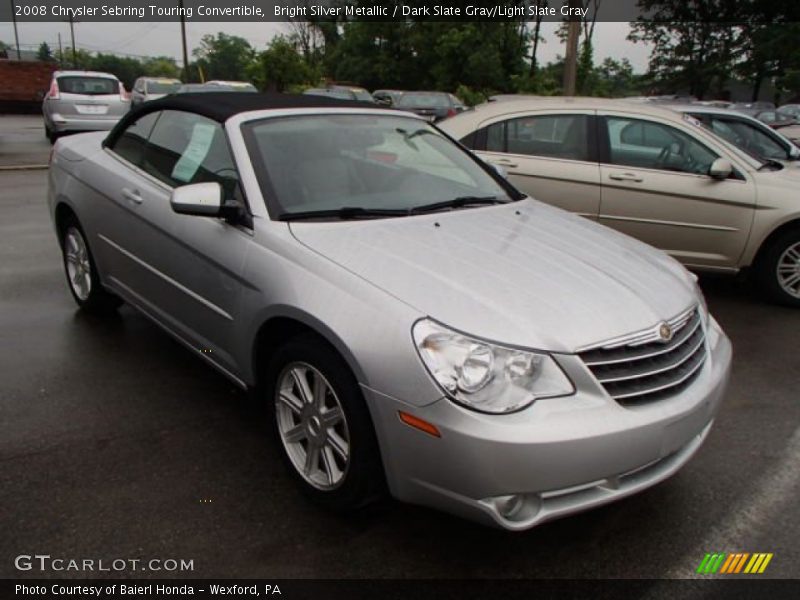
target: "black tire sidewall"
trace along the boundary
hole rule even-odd
[[[119,299],[105,291],[101,284],[94,258],[86,235],[76,218],[70,216],[64,224],[63,231],[61,238],[62,263],[67,286],[72,296],[79,308],[87,312],[104,313],[112,310],[120,304]],[[78,297],[69,279],[66,256],[66,240],[70,229],[75,229],[82,238],[87,252],[90,268],[91,289],[88,298],[84,300]]]
[[[757,266],[757,277],[760,290],[773,302],[789,306],[800,307],[800,298],[795,298],[783,290],[777,278],[777,268],[779,260],[788,247],[800,241],[800,228],[789,230],[781,234],[769,244],[759,259]]]
[[[327,342],[318,336],[309,334],[298,336],[289,340],[272,355],[264,372],[262,394],[267,406],[267,412],[270,429],[283,461],[305,494],[316,503],[327,508],[341,511],[357,509],[368,504],[383,495],[385,483],[380,455],[373,425],[359,386],[347,364]],[[275,407],[275,396],[279,377],[284,368],[294,362],[305,362],[320,371],[336,393],[344,413],[349,434],[350,462],[343,482],[333,490],[321,490],[311,485],[297,471],[288,455],[280,437]]]

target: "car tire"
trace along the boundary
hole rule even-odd
[[[122,303],[121,299],[105,290],[100,281],[94,259],[84,232],[76,218],[70,216],[64,224],[61,242],[63,264],[68,287],[75,301],[81,310],[89,313],[100,314],[105,314],[114,310]]]
[[[282,457],[293,477],[311,500],[328,509],[346,511],[362,508],[385,494],[385,479],[377,441],[370,415],[359,386],[347,364],[326,341],[313,334],[302,334],[290,339],[273,354],[266,370],[264,379],[269,418]]]
[[[777,303],[789,306],[800,307],[800,228],[794,228],[780,234],[763,250],[756,266],[756,273],[759,289],[765,294],[767,298]]]
[[[51,144],[54,144],[58,138],[58,134],[48,127],[46,125],[45,129],[45,133],[47,138]]]

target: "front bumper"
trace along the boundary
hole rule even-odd
[[[511,415],[484,415],[463,408],[444,398],[424,407],[416,407],[365,388],[377,431],[389,486],[394,496],[404,501],[431,506],[491,525],[513,530],[527,529],[545,521],[598,506],[643,490],[673,475],[692,457],[707,435],[727,387],[732,353],[730,342],[712,318],[707,337],[708,355],[700,374],[690,386],[674,396],[634,408],[624,408],[609,397],[576,355],[556,357],[579,391],[574,396],[536,401],[530,408]],[[401,423],[397,411],[405,411],[435,425],[441,433],[439,439]]]

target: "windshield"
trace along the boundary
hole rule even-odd
[[[245,124],[244,131],[249,151],[255,165],[262,191],[279,218],[292,214],[357,208],[369,211],[403,211],[429,204],[467,198],[511,200],[503,186],[491,176],[468,154],[432,127],[422,121],[400,117],[344,114],[273,118]]]
[[[449,99],[443,94],[428,94],[406,93],[396,102],[398,107],[440,108],[449,106]]]
[[[370,102],[375,102],[372,96],[367,90],[361,89],[354,89],[353,92],[357,100],[361,101]]]
[[[105,77],[69,76],[58,77],[58,88],[63,93],[89,95],[115,95],[120,93],[119,84],[117,80]]]
[[[769,133],[750,123],[733,119],[725,119],[711,116],[711,127],[712,131],[727,141],[746,151],[752,156],[759,159],[772,159],[785,160],[789,158],[788,149],[774,134]]]
[[[347,90],[321,89],[310,89],[303,92],[306,95],[311,95],[331,97],[336,99],[353,100],[354,98],[354,94]]]
[[[175,93],[181,86],[181,82],[157,81],[149,81],[146,85],[147,94],[168,94]]]

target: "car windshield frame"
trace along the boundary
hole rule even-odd
[[[412,135],[416,135],[419,129],[429,130],[448,142],[448,147],[463,157],[480,172],[484,174],[498,187],[500,192],[495,203],[511,203],[527,197],[499,174],[497,170],[463,147],[450,136],[431,123],[412,116],[389,114],[374,114],[370,111],[364,112],[332,110],[309,113],[254,116],[241,122],[239,127],[247,150],[248,160],[252,165],[270,219],[274,221],[288,221],[295,214],[301,215],[305,221],[342,221],[360,217],[361,213],[372,213],[385,212],[382,218],[418,216],[426,212],[416,210],[437,201],[456,201],[452,209],[480,207],[492,204],[488,202],[463,202],[463,194],[456,194],[451,198],[442,199],[416,196],[414,203],[404,206],[359,206],[357,201],[318,209],[321,214],[318,219],[308,219],[308,210],[287,210],[283,203],[279,200],[269,167],[266,163],[267,157],[262,156],[255,131],[259,126],[280,121],[302,119],[314,119],[322,117],[358,117],[401,120],[408,123],[408,127],[418,129]],[[343,212],[346,217],[336,216],[336,212]],[[368,214],[369,219],[381,215]],[[476,188],[475,193],[483,191]]]

